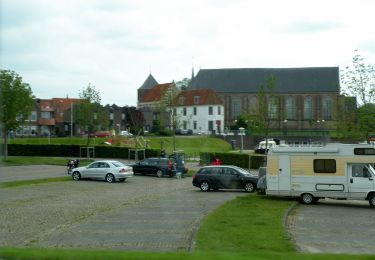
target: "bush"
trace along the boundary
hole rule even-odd
[[[55,157],[80,157],[80,145],[46,145],[24,144],[8,144],[8,156],[32,156]],[[130,148],[126,147],[104,146],[95,146],[95,158],[118,158],[127,159],[129,154],[128,152]],[[160,150],[156,149],[145,149],[146,157],[156,157],[160,155]],[[86,151],[82,151],[82,156],[86,158]],[[130,157],[133,159],[134,155]]]
[[[239,167],[248,169],[249,168],[254,169],[258,169],[265,164],[266,156],[262,155],[252,155],[241,153],[213,153],[204,152],[200,153],[200,164],[203,165],[209,165],[214,157],[219,158],[224,165],[234,165]]]

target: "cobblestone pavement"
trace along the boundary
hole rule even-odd
[[[326,253],[347,253],[370,254],[375,254],[375,232],[374,223],[375,209],[369,207],[368,201],[342,201],[325,199],[314,205],[298,205],[289,216],[289,228],[292,235],[299,250],[303,252]]]
[[[149,251],[164,251],[189,250],[192,246],[193,235],[205,215],[226,201],[238,196],[247,194],[241,191],[203,193],[191,185],[191,178],[178,179],[172,178],[158,178],[150,176],[135,176],[122,183],[110,183],[88,180],[43,184],[0,189],[0,246],[52,247],[93,248],[104,248]]]

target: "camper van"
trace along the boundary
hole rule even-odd
[[[286,147],[278,146],[270,149],[267,159],[267,169],[266,180],[267,184],[266,193],[267,195],[299,197],[301,202],[305,204],[310,204],[315,202],[322,198],[326,198],[364,200],[368,200],[371,207],[375,207],[375,172],[374,168],[375,160],[375,146],[367,144],[330,144],[320,147]]]

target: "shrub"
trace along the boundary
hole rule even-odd
[[[229,165],[234,165],[239,167],[244,168],[258,169],[259,167],[264,165],[266,158],[266,156],[262,155],[252,155],[241,153],[213,153],[204,152],[200,153],[200,164],[203,165],[209,165],[214,157],[218,158],[221,160],[222,164]]]

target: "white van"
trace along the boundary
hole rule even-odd
[[[367,144],[328,144],[327,146],[317,147],[275,147],[270,150],[267,157],[267,170],[266,179],[267,183],[266,194],[278,196],[284,196],[299,197],[302,203],[306,204],[310,204],[326,197],[340,199],[369,200],[370,206],[375,207],[375,172],[374,168],[375,160],[375,146]]]

